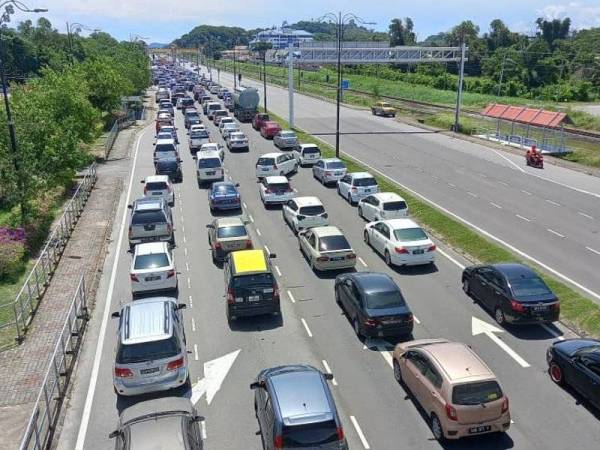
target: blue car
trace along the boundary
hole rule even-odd
[[[238,190],[239,184],[231,182],[227,182],[219,182],[213,183],[211,188],[208,193],[209,204],[211,212],[218,210],[236,210],[241,208],[241,197]]]

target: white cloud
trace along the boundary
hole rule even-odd
[[[585,28],[600,27],[600,6],[598,3],[590,4],[579,2],[568,2],[570,3],[548,5],[538,10],[538,13],[547,19],[562,19],[569,17],[572,23],[572,28],[579,29]]]

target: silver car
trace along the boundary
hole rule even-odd
[[[313,177],[319,180],[323,184],[336,183],[347,174],[347,168],[341,160],[336,158],[319,159],[312,167]]]
[[[277,133],[273,138],[274,145],[281,149],[294,149],[298,147],[298,140],[295,132],[287,130],[282,130]]]
[[[181,311],[187,305],[177,304],[176,299],[168,297],[152,297],[131,302],[124,305],[119,312],[112,313],[112,317],[119,318],[116,353],[113,371],[113,383],[116,394],[122,396],[130,396],[173,389],[189,383],[188,361],[185,336]]]
[[[134,245],[144,242],[163,241],[168,242],[173,246],[175,243],[173,221],[171,210],[164,199],[152,199],[144,198],[136,200],[133,204],[128,206],[132,210],[128,234],[130,248],[133,249]]]

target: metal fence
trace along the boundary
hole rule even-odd
[[[502,130],[486,128],[477,128],[473,130],[472,135],[484,139],[501,143],[523,149],[528,149],[535,145],[542,153],[549,154],[563,154],[573,150],[565,145],[564,139],[548,138],[536,139],[532,137],[525,136],[503,132]]]
[[[81,276],[60,335],[51,357],[37,398],[24,435],[20,445],[20,450],[34,449],[38,450],[47,449],[52,441],[53,434],[70,379],[73,367],[80,349],[89,316],[88,312],[84,277]]]
[[[105,142],[104,151],[104,159],[106,159],[111,151],[120,129],[119,126],[119,119],[113,123],[113,125],[110,131],[109,132]]]
[[[0,331],[4,334],[13,335],[18,342],[22,341],[32,318],[42,298],[75,226],[88,199],[91,191],[97,179],[97,163],[92,163],[71,199],[67,204],[63,214],[58,223],[50,234],[42,251],[13,302],[0,305],[0,317],[6,318],[0,324]]]

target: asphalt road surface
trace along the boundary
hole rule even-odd
[[[387,118],[375,117],[367,111],[341,107],[340,132],[401,132],[405,134],[385,134],[341,135],[339,148],[344,152],[428,199],[463,221],[501,242],[511,246],[524,257],[539,263],[549,272],[576,287],[600,304],[600,278],[597,271],[600,266],[600,178],[549,164],[542,170],[527,167],[523,157],[441,134],[431,133]],[[295,124],[310,133],[335,133],[335,105],[312,97],[295,94]],[[288,90],[268,85],[268,109],[284,118],[288,118]],[[226,87],[233,87],[233,76],[221,70],[220,81]],[[241,84],[257,87],[262,97],[262,83],[245,78]],[[335,136],[318,136],[330,144],[335,145]],[[213,69],[213,81],[218,78]]]
[[[205,419],[205,449],[253,450],[262,448],[253,408],[253,392],[247,387],[261,369],[287,363],[309,363],[322,370],[331,370],[336,379],[331,385],[351,449],[520,449],[561,449],[596,450],[600,442],[598,418],[577,396],[554,385],[546,373],[545,351],[551,341],[567,332],[559,327],[533,327],[505,330],[495,333],[507,347],[503,349],[485,333],[473,335],[473,320],[493,324],[493,319],[460,290],[461,265],[467,263],[440,242],[435,268],[390,269],[361,239],[365,222],[357,216],[357,211],[337,195],[335,188],[325,188],[312,178],[311,169],[302,169],[290,180],[300,195],[317,195],[323,202],[333,224],[342,228],[358,255],[357,270],[387,272],[397,281],[416,317],[414,338],[442,337],[468,343],[496,373],[509,398],[513,422],[508,434],[484,436],[441,446],[432,436],[427,423],[405,391],[393,379],[390,351],[394,342],[371,340],[361,342],[333,299],[333,274],[315,275],[299,252],[296,239],[284,222],[278,209],[265,210],[261,202],[253,170],[258,155],[276,150],[271,141],[265,140],[247,124],[241,125],[251,141],[249,153],[226,153],[225,163],[228,176],[240,184],[245,216],[249,219],[255,247],[264,246],[278,255],[274,262],[281,293],[282,319],[267,317],[235,321],[230,327],[226,319],[222,269],[212,264],[205,226],[211,220],[206,191],[197,186],[193,160],[187,147],[181,112],[176,112],[184,170],[184,181],[176,186],[175,222],[177,246],[174,253],[179,275],[179,301],[189,304],[184,313],[192,381],[210,380],[211,389],[199,399],[198,391],[162,393],[158,395],[191,395]],[[113,243],[81,360],[58,449],[110,449],[114,444],[107,436],[114,428],[121,408],[148,397],[119,401],[113,391],[111,374],[116,340],[116,321],[104,315],[118,309],[118,304],[131,298],[128,272],[131,258],[127,251],[126,229],[119,227],[127,213],[126,204],[142,195],[141,178],[154,173],[152,161],[153,124],[142,133],[132,171],[131,194],[125,190],[116,219]],[[222,143],[217,129],[207,122],[212,137]]]

